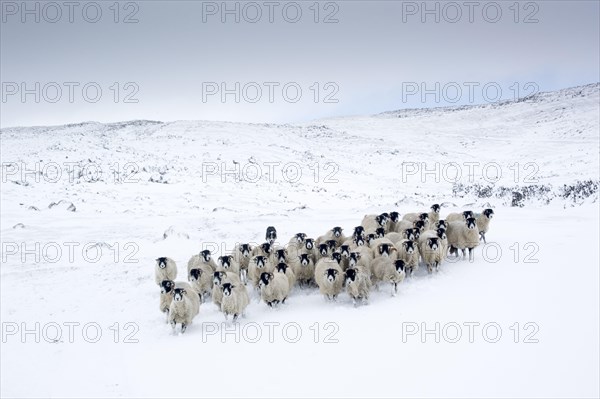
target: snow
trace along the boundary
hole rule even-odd
[[[202,121],[94,123],[61,126],[10,128],[1,130],[2,155],[1,230],[2,237],[1,290],[1,396],[6,397],[250,397],[397,396],[492,397],[520,396],[599,397],[599,216],[597,191],[576,201],[555,195],[548,203],[531,198],[521,207],[510,207],[510,196],[454,196],[452,183],[434,175],[407,174],[407,162],[421,163],[428,171],[451,163],[478,162],[475,177],[463,176],[460,183],[515,188],[531,184],[523,178],[534,171],[535,183],[555,193],[565,184],[599,179],[599,84],[536,95],[523,101],[453,109],[409,110],[362,117],[337,118],[296,125],[269,125]],[[396,210],[403,213],[425,209],[434,202],[456,204],[442,208],[442,215],[469,207],[479,211],[489,203],[495,210],[486,246],[478,247],[474,261],[445,262],[439,273],[429,276],[423,268],[392,297],[387,286],[374,291],[368,305],[354,308],[346,294],[335,303],[326,302],[314,289],[296,289],[284,306],[271,310],[251,292],[252,301],[239,325],[223,325],[224,318],[213,303],[205,303],[185,334],[173,334],[158,309],[158,290],[152,278],[155,257],[174,257],[184,280],[187,260],[204,247],[226,253],[237,242],[262,242],[267,225],[276,225],[282,243],[301,230],[314,237],[339,224],[348,232],[368,213]],[[492,162],[500,166],[502,177],[492,184],[481,171]],[[85,323],[97,323],[103,336],[94,344],[95,324],[82,334]],[[434,334],[421,335],[422,327],[432,329],[440,322],[439,344]],[[224,170],[235,171],[236,161],[242,178],[220,174]],[[499,326],[503,335],[493,344],[494,327]],[[470,342],[468,323],[479,323]],[[56,325],[63,334],[57,342],[46,342],[56,335]],[[23,327],[33,331],[39,322],[39,333],[22,334]],[[68,323],[78,323],[70,341]],[[519,162],[520,178],[514,176],[514,162]],[[463,336],[452,343],[458,325]],[[91,179],[99,168],[103,176]],[[257,328],[262,336],[253,343]],[[57,164],[62,175],[55,180]],[[302,337],[293,342],[298,328]],[[35,172],[21,176],[24,168]],[[297,182],[294,170],[302,171]]]

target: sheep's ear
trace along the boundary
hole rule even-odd
[[[273,273],[269,273],[268,275],[268,279],[271,280],[275,277],[274,276]]]
[[[230,285],[230,287],[232,290],[237,287],[234,285]]]
[[[333,270],[335,276],[336,275],[338,274],[338,270],[336,269]]]
[[[357,253],[357,259],[361,259],[362,256],[361,253]]]
[[[182,294],[187,294],[187,291],[184,289],[181,290]]]

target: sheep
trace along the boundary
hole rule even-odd
[[[224,283],[228,282],[240,287],[240,288],[245,290],[238,275],[232,272],[216,271],[213,275],[213,280],[212,299],[213,303],[217,305],[220,309],[222,302],[222,295],[223,293],[221,287]]]
[[[372,276],[372,281],[378,289],[378,282],[390,282],[392,288],[391,295],[394,296],[398,293],[398,284],[402,283],[406,275],[405,270],[405,262],[400,259],[393,261],[389,258],[381,257],[374,260],[372,264],[373,273]]]
[[[274,245],[274,244],[277,239],[277,232],[274,226],[268,226],[266,230],[266,234],[265,239],[271,246]]]
[[[252,257],[249,263],[248,276],[249,281],[257,288],[259,283],[260,275],[264,272],[271,272],[273,267],[271,262],[267,256],[258,255]]]
[[[250,244],[237,244],[231,254],[238,263],[240,267],[240,276],[243,283],[245,286],[247,283],[247,277],[248,267],[251,255],[252,248]]]
[[[397,250],[392,242],[389,238],[385,237],[383,238],[376,239],[370,242],[369,248],[373,251],[374,258],[382,256],[387,256],[395,258],[397,254],[396,252]]]
[[[416,241],[408,240],[403,240],[399,242],[398,253],[398,259],[403,260],[405,264],[405,271],[408,276],[412,276],[414,272],[418,270],[419,264],[419,256],[418,247]]]
[[[368,302],[371,285],[371,280],[365,269],[361,267],[349,268],[344,272],[347,292],[353,301],[353,305],[357,307],[357,299],[366,304]]]
[[[277,264],[275,268],[275,272],[285,274],[288,279],[289,286],[290,292],[294,286],[296,282],[296,277],[294,273],[292,268],[290,267],[285,263],[282,262]]]
[[[387,228],[388,232],[396,232],[397,225],[400,220],[400,215],[397,211],[393,211],[391,212],[390,213],[390,220],[388,221]]]
[[[374,233],[377,228],[381,227],[385,229],[389,218],[386,214],[381,214],[379,215],[365,215],[362,220],[361,225],[366,233]]]
[[[188,275],[188,280],[192,286],[199,294],[203,303],[204,301],[204,297],[209,294],[212,290],[213,282],[213,273],[212,269],[209,265],[204,263],[199,263],[196,268],[191,269]]]
[[[447,229],[448,225],[446,220],[442,219],[440,219],[434,224],[434,228],[440,228]]]
[[[212,256],[210,250],[203,250],[197,255],[192,256],[188,262],[188,274],[191,269],[196,268],[202,263],[206,264],[210,266],[213,272],[217,270],[217,266]]]
[[[288,241],[288,248],[293,247],[300,248],[304,242],[304,241],[307,237],[308,236],[304,233],[298,233]]]
[[[446,233],[450,250],[450,252],[458,255],[457,249],[461,249],[463,256],[463,260],[466,256],[466,249],[469,249],[469,259],[471,262],[474,258],[474,248],[479,245],[479,236],[475,218],[470,217],[463,221],[454,221],[449,223]]]
[[[338,252],[340,256],[339,264],[341,268],[345,271],[349,266],[350,249],[350,245],[345,244],[340,247],[340,248]]]
[[[323,235],[317,238],[316,242],[317,244],[318,245],[332,239],[336,241],[336,245],[341,245],[346,239],[345,235],[343,234],[343,230],[340,226],[336,226]]]
[[[434,269],[438,272],[439,266],[444,257],[443,248],[441,244],[440,239],[435,231],[428,230],[423,234],[419,240],[419,251],[424,263],[427,265],[428,273],[431,274]]]
[[[236,322],[239,315],[243,315],[247,306],[248,306],[250,300],[247,292],[244,286],[239,286],[229,282],[221,284],[222,297],[220,309],[224,314],[227,322],[229,315],[233,315],[233,322]]]
[[[306,254],[300,254],[295,258],[291,258],[289,264],[293,271],[296,277],[296,279],[300,284],[307,285],[314,281],[315,265],[311,258]]]
[[[365,228],[362,226],[356,226],[353,230],[352,238],[355,239],[359,237],[364,237],[365,232]]]
[[[159,307],[160,311],[167,315],[167,323],[168,321],[168,314],[170,306],[172,299],[171,291],[175,288],[175,282],[171,280],[163,280],[160,285],[161,290],[160,291],[160,296]]]
[[[489,228],[489,224],[495,212],[491,209],[487,208],[480,214],[476,216],[476,222],[480,237],[481,240],[483,240],[484,244],[487,244],[485,235]]]
[[[188,289],[177,287],[173,289],[172,294],[173,298],[169,308],[169,322],[175,332],[177,322],[181,324],[181,333],[185,332],[188,326],[192,321],[195,316],[199,313],[200,301],[199,297],[195,291],[191,288]]]
[[[260,277],[259,281],[259,285],[262,300],[270,307],[272,307],[280,303],[285,303],[290,290],[289,282],[288,279],[284,273],[277,273],[263,272]]]
[[[289,257],[288,252],[288,250],[283,248],[277,248],[275,249],[274,249],[269,259],[271,263],[275,265],[279,263],[287,263]]]
[[[380,227],[375,230],[375,234],[376,238],[382,238],[384,237],[386,233],[386,229]]]
[[[363,267],[367,271],[369,276],[371,275],[371,264],[373,260],[372,253],[368,248],[364,248],[367,250],[360,251],[362,250],[353,251],[351,252],[348,260],[348,264],[349,268],[358,267]]]
[[[419,219],[412,222],[406,220],[402,220],[397,223],[396,228],[397,228],[396,232],[401,232],[406,230],[416,228],[421,232],[425,230],[426,224],[424,221]]]
[[[471,218],[475,216],[471,210],[466,210],[468,211],[464,211],[461,213],[450,213],[445,219],[446,223],[449,223],[455,221],[464,221],[468,218]]]
[[[235,260],[232,255],[224,255],[217,258],[218,264],[217,271],[225,271],[234,273],[240,275],[240,265]]]
[[[155,272],[155,281],[157,285],[161,285],[164,280],[175,280],[177,273],[177,269],[175,261],[170,258],[166,257],[160,257],[156,259]]]
[[[267,242],[266,242],[258,246],[254,247],[252,251],[251,252],[251,258],[257,256],[261,256],[268,257],[271,255],[273,248],[271,244]]]
[[[408,213],[403,216],[403,220],[414,222],[416,220],[423,220],[427,226],[433,225],[439,221],[439,213],[441,208],[439,204],[433,204],[430,208],[430,212],[426,213]]]
[[[331,250],[329,245],[325,243],[323,243],[318,245],[317,250],[317,254],[316,259],[317,261],[323,258],[329,258],[331,255]]]
[[[315,280],[321,293],[329,300],[335,300],[343,288],[344,281],[342,276],[343,272],[341,268],[335,260],[329,259],[320,259],[315,268]]]
[[[358,247],[366,245],[365,237],[364,234],[356,237],[353,237],[348,239],[343,243],[341,247],[346,246],[347,246],[351,249],[354,249]]]

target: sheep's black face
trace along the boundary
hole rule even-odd
[[[225,296],[227,297],[231,295],[233,288],[236,288],[230,283],[224,283],[221,287],[222,293],[223,291],[223,296]]]
[[[259,282],[259,287],[267,286],[272,278],[273,278],[273,275],[270,273],[265,272],[261,274]]]
[[[385,229],[381,227],[376,229],[376,233],[377,238],[383,238],[385,235]]]
[[[326,256],[328,252],[328,245],[326,244],[320,244],[318,248],[319,252],[322,256]]]
[[[219,285],[220,285],[222,280],[225,276],[225,272],[219,271],[213,273],[213,284],[218,286]]]
[[[305,248],[309,250],[310,250],[314,248],[314,240],[310,238],[306,238],[308,239],[305,239]]]
[[[493,210],[488,208],[483,211],[483,214],[490,219],[493,217],[494,212]]]
[[[354,241],[357,246],[363,246],[365,245],[365,241],[363,237],[361,236],[357,237],[356,237]]]
[[[339,265],[341,262],[342,258],[341,253],[337,252],[333,252],[335,253],[332,253],[331,258],[337,262]]]
[[[406,253],[411,254],[414,252],[414,242],[410,240],[409,241],[405,241],[403,242],[403,246],[406,252]]]
[[[175,288],[173,292],[173,300],[177,302],[182,301],[184,300],[184,296],[186,292],[185,289],[181,288]]]
[[[267,254],[270,254],[272,249],[271,244],[269,243],[263,243],[261,246],[262,251]]]
[[[425,226],[425,222],[422,220],[417,220],[419,221],[415,221],[414,224],[415,228],[416,228],[421,231],[422,230],[423,230]]]
[[[388,219],[383,215],[378,215],[380,216],[376,216],[375,220],[376,220],[378,224],[382,227],[386,225]]]
[[[390,245],[386,243],[382,243],[384,244],[379,245],[379,254],[386,257],[389,257],[391,249]]]
[[[420,236],[420,231],[422,231],[418,228],[414,228],[412,229],[413,233],[413,239],[412,239],[413,241],[419,238]]]
[[[430,209],[434,212],[437,213],[439,213],[441,208],[439,204],[433,204]]]
[[[247,258],[250,256],[251,249],[249,244],[244,244],[240,245],[239,249],[243,256]]]
[[[404,271],[405,266],[405,262],[402,260],[396,260],[394,264],[395,266],[396,271],[399,272]]]
[[[354,229],[353,233],[353,237],[357,238],[358,237],[363,237],[365,232],[364,227],[360,226],[356,226]]]
[[[339,248],[341,248],[341,256],[345,257],[343,258],[348,258],[349,254],[350,254],[350,250],[349,245],[343,245]]]
[[[157,263],[159,268],[164,269],[167,267],[167,258],[165,257],[160,257],[156,259]]]
[[[337,238],[341,237],[342,233],[342,228],[338,226],[337,226],[332,229],[333,235],[333,236]]]
[[[475,229],[476,227],[476,219],[472,217],[469,217],[466,221],[467,228],[470,229]]]
[[[306,238],[306,234],[304,233],[297,233],[295,236],[298,243],[300,243],[304,242],[305,238]]]
[[[229,256],[220,256],[218,259],[220,266],[227,269],[231,266],[231,257]]]
[[[269,225],[266,231],[266,241],[267,241],[272,244],[277,238],[277,233],[275,227]]]
[[[390,213],[390,220],[395,223],[396,223],[400,220],[399,218],[400,214],[397,212],[395,211]]]
[[[403,234],[405,238],[411,240],[415,239],[413,231],[413,229],[406,229],[405,231],[404,229],[404,234]]]
[[[299,256],[300,262],[302,266],[308,266],[310,261],[309,259],[309,255],[307,254],[300,254]]]
[[[190,281],[199,281],[203,270],[196,268],[190,270]]]
[[[258,268],[262,268],[265,267],[266,259],[266,257],[262,256],[256,256],[255,258],[255,262]]]
[[[209,262],[211,259],[211,254],[210,250],[204,250],[200,252],[200,257],[204,259],[204,262]]]
[[[465,220],[469,218],[472,218],[474,216],[472,211],[468,210],[470,211],[464,211],[462,212],[463,216],[463,217]]]
[[[338,270],[329,268],[325,272],[326,279],[330,282],[334,282],[337,276],[338,272]]]
[[[448,226],[447,225],[446,221],[442,219],[443,220],[439,220],[436,224],[437,229],[438,228],[442,228],[447,229]]]
[[[174,287],[174,282],[170,280],[163,280],[161,283],[161,293],[165,294],[171,292]]]
[[[279,263],[284,262],[286,261],[285,256],[286,254],[284,249],[279,249],[276,251],[276,255]]]
[[[277,272],[286,273],[287,268],[287,264],[282,262],[280,262],[276,267]]]
[[[438,239],[437,237],[433,238],[429,238],[427,241],[427,243],[428,247],[432,250],[436,250],[439,248],[439,244]]]
[[[376,238],[375,234],[371,233],[372,234],[368,234],[366,238],[366,243],[370,245],[372,241],[376,239]]]
[[[335,240],[327,240],[326,243],[329,249],[334,251],[337,245],[337,241]]]
[[[356,279],[356,269],[350,268],[345,271],[345,274],[347,283],[350,283],[355,281]]]
[[[438,237],[442,240],[446,240],[447,238],[446,234],[446,230],[443,228],[438,228],[436,231]]]
[[[355,266],[360,258],[360,253],[358,252],[351,252],[350,254],[349,263],[350,267]]]
[[[419,219],[424,222],[427,222],[429,219],[429,215],[426,213],[422,213],[419,215]]]

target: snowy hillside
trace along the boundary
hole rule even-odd
[[[224,397],[329,396],[376,397],[433,396],[598,396],[599,348],[598,190],[599,176],[600,83],[504,103],[471,107],[397,111],[371,116],[330,119],[295,125],[249,124],[208,121],[85,123],[64,126],[7,128],[0,131],[2,171],[1,211],[2,397],[71,397],[82,396]],[[252,292],[247,314],[238,325],[222,325],[224,318],[213,303],[205,303],[187,333],[174,336],[158,309],[159,293],[153,279],[155,257],[168,256],[178,262],[178,280],[186,280],[186,261],[201,249],[212,249],[216,256],[230,251],[236,242],[263,242],[266,226],[276,225],[282,245],[298,231],[315,238],[338,224],[349,234],[366,213],[425,211],[432,203],[443,203],[442,215],[469,208],[479,212],[488,205],[496,210],[486,244],[477,248],[474,261],[447,262],[431,277],[423,268],[401,285],[399,295],[391,297],[387,286],[373,292],[369,305],[354,308],[345,293],[336,303],[326,302],[316,289],[295,289],[284,306],[271,310]],[[438,322],[438,334],[422,335],[424,328],[434,330]],[[85,323],[97,323],[83,333]],[[93,342],[98,328],[102,336]]]

